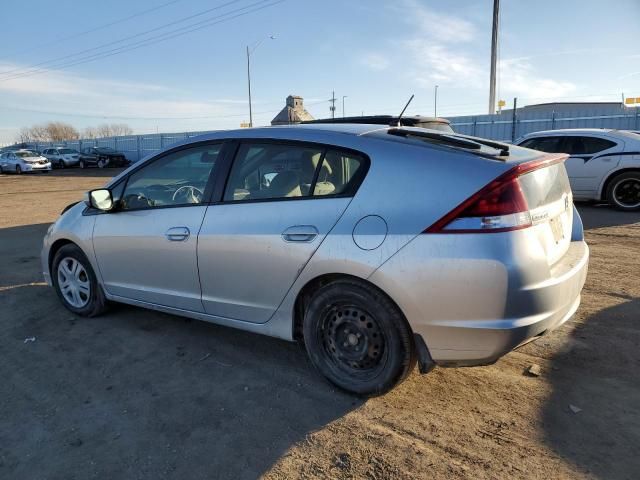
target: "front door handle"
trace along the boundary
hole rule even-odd
[[[165,233],[165,237],[170,241],[184,241],[188,239],[190,235],[190,230],[186,227],[172,227]]]
[[[319,232],[316,227],[309,225],[300,225],[298,226],[293,226],[288,228],[282,233],[282,237],[284,241],[289,242],[310,242],[314,240],[317,236]]]

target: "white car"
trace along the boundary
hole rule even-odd
[[[565,164],[575,200],[587,200],[604,201],[621,210],[631,211],[640,209],[640,135],[627,131],[604,129],[590,129],[586,128],[543,131],[528,134],[515,141],[516,145],[546,152],[565,153],[570,155]]]
[[[48,148],[43,151],[43,155],[51,162],[53,167],[65,168],[79,165],[79,159],[80,155],[77,150],[64,147],[57,147],[55,148]]]
[[[0,173],[9,172],[19,174],[26,172],[34,172],[39,171],[47,173],[51,170],[51,163],[48,159],[37,152],[25,149],[5,152],[0,155]]]

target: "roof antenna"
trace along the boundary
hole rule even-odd
[[[401,119],[404,113],[413,99],[415,95],[413,93],[401,112],[397,119],[397,127],[401,127]]]

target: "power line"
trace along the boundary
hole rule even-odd
[[[123,53],[171,39],[177,37],[221,23],[274,6],[287,0],[280,0],[255,8],[247,10],[246,9],[271,0],[261,0],[250,5],[226,13],[210,19],[187,26],[153,37],[139,41],[135,43],[92,55],[65,63],[59,64],[52,67],[40,69],[4,78],[0,78],[0,82],[37,75],[43,73],[48,72],[54,69],[58,70]],[[238,11],[242,12],[228,18],[221,18]],[[201,25],[195,28],[189,28],[195,25]],[[220,18],[222,19],[215,21],[211,21]]]
[[[181,0],[171,0],[171,1],[164,3],[152,8],[147,9],[117,20],[104,24],[98,26],[91,29],[80,32],[67,36],[49,41],[45,44],[41,44],[25,49],[14,52],[13,55],[30,52],[45,47],[58,44],[67,40],[75,38],[98,31],[149,13],[156,11],[173,4],[180,2]]]
[[[204,20],[167,32],[126,45],[70,61],[57,64],[47,68],[37,69],[20,73],[0,79],[0,82],[21,78],[48,72],[54,69],[58,70],[119,54],[164,41],[224,22],[274,6],[286,0],[279,0],[268,4],[264,4],[272,0],[261,0],[248,5],[205,20]],[[241,12],[226,18],[222,18],[237,12]],[[226,4],[236,3],[239,0],[235,0]]]
[[[25,68],[17,68],[0,73],[2,75],[4,75],[23,70],[23,73],[28,73],[31,71],[39,71],[43,69],[37,69],[33,68],[57,62],[84,54],[92,51],[99,50],[112,45],[125,42],[128,40],[134,39],[176,24],[181,23],[194,18],[242,1],[243,0],[232,0],[215,7],[210,8],[168,23],[125,37],[121,39],[109,42],[73,53],[47,60],[34,64]]]
[[[93,114],[89,114],[49,111],[45,110],[29,109],[14,107],[3,107],[4,109],[23,112],[60,116],[66,116],[82,118],[99,118],[113,120],[152,120],[156,121],[165,120],[187,120],[229,118],[246,116],[247,113],[218,115],[218,114],[197,116],[175,117],[154,117],[132,116],[126,116],[106,115],[98,113]],[[310,106],[327,103],[331,100],[321,100],[323,101],[311,102],[306,105]],[[275,114],[280,111],[269,110],[265,111],[257,112],[256,115],[265,114]],[[282,104],[282,102],[269,102],[262,105]]]

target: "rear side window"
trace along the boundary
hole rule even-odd
[[[561,151],[561,147],[562,137],[555,136],[553,137],[541,137],[529,139],[524,142],[519,146],[523,147],[538,150],[543,152],[552,153],[565,153]]]
[[[365,166],[365,160],[358,155],[317,146],[267,143],[263,144],[242,143],[240,147],[229,176],[224,195],[224,201],[244,201],[319,196],[343,195],[353,192]]]
[[[330,195],[333,194],[339,195],[347,193],[352,190],[355,183],[360,176],[361,169],[364,169],[364,161],[360,156],[330,150],[326,154],[321,167],[317,175],[317,179],[313,193],[314,196]]]
[[[594,154],[612,147],[616,145],[616,143],[602,138],[581,136],[572,136],[570,137],[566,137],[565,152],[571,155],[588,154]]]

